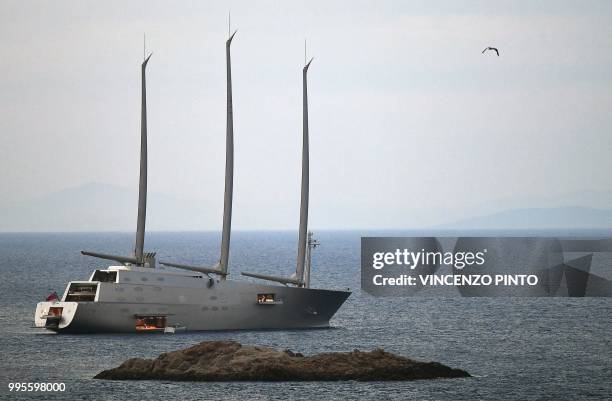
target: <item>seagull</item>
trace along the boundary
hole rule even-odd
[[[496,52],[497,56],[499,56],[499,52],[497,48],[491,47],[487,47],[482,51],[483,55],[487,50],[491,50]]]

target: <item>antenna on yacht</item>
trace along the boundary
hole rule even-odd
[[[147,118],[146,95],[146,67],[149,60],[152,54],[145,58],[141,66],[141,137],[140,160],[139,192],[137,226],[133,258],[86,251],[80,251],[84,255],[91,256],[114,261],[124,264],[132,264],[142,266],[155,267],[155,253],[144,253],[145,226],[146,216],[147,186]]]
[[[287,278],[257,274],[255,273],[242,272],[243,275],[266,280],[279,282],[285,284],[293,284],[299,287],[307,287],[305,280],[305,266],[307,250],[307,246],[311,246],[307,241],[308,212],[309,196],[309,142],[308,119],[307,75],[308,69],[313,59],[312,59],[303,66],[303,127],[302,160],[301,193],[300,218],[296,272],[291,278]],[[311,266],[308,265],[308,271]]]
[[[203,272],[209,274],[218,274],[221,280],[225,280],[228,273],[229,250],[230,244],[232,210],[233,188],[234,148],[233,133],[233,110],[231,74],[231,54],[230,49],[231,43],[237,31],[230,35],[226,42],[227,100],[226,131],[225,189],[224,190],[224,206],[222,231],[221,252],[219,261],[213,268],[205,267],[198,267],[166,262],[161,262],[162,265],[183,269]]]
[[[312,250],[316,248],[316,247],[320,245],[319,241],[313,238],[313,233],[309,231],[308,236],[306,254],[306,265],[304,273],[304,288],[310,288],[311,264]]]

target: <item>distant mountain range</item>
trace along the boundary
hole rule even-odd
[[[106,184],[92,183],[62,190],[36,199],[0,204],[0,232],[17,232],[122,231],[133,231],[136,225],[137,203],[137,192],[131,189]],[[446,218],[452,221],[437,225],[422,223],[417,225],[408,215],[420,212],[407,209],[406,214],[398,213],[397,219],[382,210],[380,216],[368,205],[373,221],[362,218],[358,224],[364,224],[364,228],[420,229],[425,228],[460,229],[590,229],[612,228],[612,209],[601,208],[597,206],[608,204],[608,193],[585,192],[585,196],[581,198],[578,193],[559,198],[548,207],[527,208],[518,206],[528,203],[516,201],[513,208],[510,200],[499,200],[497,209],[494,201],[471,209],[469,218],[461,218],[460,212]],[[150,192],[148,197],[147,220],[147,230],[160,231],[203,230],[207,229],[220,230],[222,219],[222,200],[186,200],[159,193]],[[274,204],[258,205],[243,199],[234,205],[236,221],[253,229],[294,229],[288,222],[296,222],[297,211],[284,204]],[[316,209],[318,221],[329,229],[357,229],[351,215],[364,217],[357,205],[327,205],[325,209]],[[445,211],[430,210],[429,214],[441,222]],[[579,204],[596,207],[583,207],[567,206],[572,200]],[[377,220],[381,226],[385,220],[391,227],[374,226]],[[531,205],[541,205],[543,201],[534,200]],[[479,210],[483,216],[474,216]]]
[[[509,210],[483,216],[464,219],[439,226],[444,228],[455,229],[564,229],[612,228],[612,210],[581,207],[560,207],[556,208],[532,208]]]
[[[51,232],[78,231],[135,231],[137,211],[137,192],[123,187],[94,183],[65,189],[37,199],[0,205],[0,232],[23,231],[47,231]],[[200,230],[204,227],[215,227],[221,224],[222,212],[212,208],[204,201],[183,200],[159,193],[148,193],[147,230]]]

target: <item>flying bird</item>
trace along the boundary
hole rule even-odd
[[[497,48],[491,47],[486,47],[482,52],[483,55],[487,50],[491,50],[496,52],[497,56],[499,56],[499,52]]]

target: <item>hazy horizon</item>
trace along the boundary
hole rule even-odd
[[[606,208],[612,201],[612,191],[587,193],[573,193],[553,199],[527,199],[520,201],[510,199],[480,204],[469,213],[447,215],[441,219],[419,224],[400,215],[392,225],[365,225],[352,222],[338,225],[331,220],[310,224],[310,229],[317,231],[395,231],[486,230],[599,229],[612,228],[612,208]],[[97,183],[92,183],[61,190],[40,198],[0,205],[0,232],[133,232],[138,194],[136,189]],[[219,210],[212,209],[206,199],[193,200],[179,199],[163,193],[153,192],[148,195],[147,222],[147,231],[166,232],[219,231],[221,222]],[[233,227],[235,231],[297,231],[297,221],[292,225],[279,225],[277,220],[259,219],[257,225]],[[293,208],[288,204],[275,211],[275,215],[283,217],[283,221],[292,221]],[[242,213],[249,213],[248,205],[240,204],[234,206]]]

